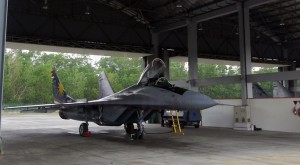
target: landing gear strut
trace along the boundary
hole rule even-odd
[[[138,120],[137,125],[137,129],[134,129],[133,134],[131,134],[131,138],[135,140],[136,139],[143,139],[144,131],[144,125],[142,124],[143,120],[143,115],[144,111],[143,110],[139,110],[138,112],[137,110]]]
[[[89,137],[93,135],[91,133],[88,129],[88,124],[89,126],[88,121],[87,114],[86,112],[86,117],[85,118],[86,122],[81,124],[79,127],[79,135],[83,137]]]

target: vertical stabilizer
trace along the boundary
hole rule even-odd
[[[99,94],[99,98],[102,98],[108,96],[112,94],[114,94],[113,90],[106,75],[104,71],[103,70],[100,74],[99,83],[99,90],[100,90]]]
[[[57,75],[56,70],[54,67],[51,73],[52,73],[52,88],[54,99],[54,103],[58,104],[62,103],[75,102],[75,100],[68,95],[67,94],[61,82],[60,81],[60,80]]]
[[[293,92],[291,92],[280,83],[281,82],[275,81],[277,82],[273,82],[273,97],[293,97],[295,96],[291,93]]]

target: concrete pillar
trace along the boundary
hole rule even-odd
[[[165,76],[168,80],[170,78],[169,69],[169,51],[168,50],[164,50],[163,58],[161,59],[165,62],[166,68],[164,74],[164,78]]]
[[[284,59],[288,59],[288,49],[287,49],[283,47],[282,48],[282,52],[281,52]],[[278,67],[278,72],[282,72],[289,71],[289,68],[286,66],[282,67]],[[284,87],[289,88],[289,85],[288,80],[282,80],[281,82]]]
[[[283,80],[282,83],[284,87],[286,87],[295,97],[295,92],[293,90],[295,86],[297,83],[297,81],[295,80]],[[296,64],[294,63],[293,62],[290,66],[280,67],[278,69],[279,72],[291,71],[295,71],[296,69]],[[288,59],[289,53],[288,49],[284,47],[283,47],[282,51],[282,55],[284,59]]]
[[[5,49],[6,33],[6,29],[7,11],[7,6],[8,0],[1,0],[0,3],[0,159],[2,156],[3,151],[2,146],[2,138],[1,129],[1,125],[2,119],[1,121],[2,116],[2,112],[3,106],[2,107],[3,99],[3,87],[4,69],[4,55]]]
[[[278,72],[283,72],[288,71],[287,68],[288,67],[278,67]],[[287,87],[287,84],[288,80],[281,80],[280,83],[285,87]]]
[[[197,34],[197,23],[192,20],[193,19],[188,19],[187,22],[188,40],[188,69],[189,75],[190,85],[192,90],[198,91],[198,87],[196,85],[194,80],[198,79],[198,59]]]
[[[297,85],[297,80],[289,80],[287,83],[288,89],[293,95],[294,97],[296,95],[296,91],[295,93],[294,89]],[[294,61],[291,66],[290,64],[289,68],[288,66],[288,71],[295,71],[296,69],[296,64]]]
[[[153,62],[151,61],[156,58],[160,58],[160,54],[159,43],[159,33],[152,32],[151,34],[152,36],[152,41],[153,51],[151,56],[147,56],[147,63]]]
[[[243,3],[238,3],[238,7],[239,27],[239,36],[240,56],[241,77],[241,93],[242,103],[243,105],[247,105],[247,99],[249,98],[253,98],[253,96],[252,83],[248,83],[246,77],[247,75],[251,74],[251,49],[250,30],[249,13],[249,9],[248,7],[244,7]]]
[[[159,56],[159,51],[160,53],[159,48],[159,34],[157,33],[152,33],[152,40],[153,50],[153,54],[155,57],[156,58],[160,57]]]
[[[143,59],[143,68],[147,68],[146,67],[148,64],[148,56],[144,56]]]

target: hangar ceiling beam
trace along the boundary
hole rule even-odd
[[[245,0],[244,6],[248,8],[252,8],[255,7],[269,3],[276,1],[277,0],[247,0],[246,2]]]
[[[300,78],[300,71],[284,71],[286,72],[269,73],[262,74],[248,75],[247,78],[248,82],[256,82],[273,81],[290,80],[299,80]]]
[[[300,78],[300,71],[298,70],[296,71],[289,71],[272,73],[256,74],[247,75],[247,82],[252,82],[250,83],[259,82],[265,82],[269,81],[270,82],[286,80],[299,80]],[[196,84],[196,86],[201,86],[220,85],[228,85],[238,83],[240,83],[241,76],[239,75],[237,76],[217,77],[209,78],[205,79],[201,79],[195,80]]]
[[[193,17],[192,16],[193,21],[197,22],[197,23],[220,17],[237,12],[238,10],[236,5],[231,5],[229,6],[214,10],[210,12]],[[159,33],[168,31],[173,30],[187,26],[187,22],[184,20],[182,20],[162,27],[155,30]],[[274,0],[263,0],[265,1],[257,0],[249,0],[245,2],[245,7],[250,8],[252,8],[261,5],[273,2]]]
[[[219,85],[228,85],[233,84],[240,83],[241,77],[242,76],[228,76],[224,77],[216,77],[204,79],[199,79],[195,81],[197,86],[202,87],[202,86]]]
[[[5,49],[6,33],[7,7],[8,0],[1,0],[0,3],[0,41],[0,159],[1,157],[3,152],[2,147],[2,138],[1,129],[2,117],[2,113],[3,105],[2,107],[3,99],[3,89],[4,65],[4,55]]]
[[[289,49],[300,48],[300,40],[299,39],[297,40],[291,41],[287,43],[287,49]]]
[[[237,11],[236,6],[237,5],[232,5],[230,6],[215,10],[211,12],[194,17],[192,17],[193,21],[195,21],[197,23],[201,22],[215,18],[219,17],[233,13]],[[173,30],[187,26],[187,22],[184,20],[182,21],[180,21],[160,28],[155,32],[159,32],[159,33],[168,31]]]

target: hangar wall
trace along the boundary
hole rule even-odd
[[[251,108],[251,112],[252,122],[256,125],[264,130],[276,131],[289,132],[296,132],[300,133],[300,118],[297,114],[297,116],[292,113],[292,109],[294,108],[294,104],[293,101],[298,100],[300,100],[300,98],[273,98],[271,99],[250,99],[249,102]]]
[[[300,133],[300,117],[293,114],[292,111],[294,105],[293,101],[300,101],[300,98],[272,98],[268,99],[250,99],[248,100],[251,111],[251,117],[252,123],[258,127],[264,129],[262,130],[274,131],[291,132],[295,132]],[[216,106],[202,111],[203,121],[203,126],[222,127],[233,128],[234,122],[234,106]],[[216,100],[218,103],[234,105],[241,105],[241,100],[238,99],[234,100]]]
[[[233,128],[234,124],[234,107],[232,106],[215,106],[201,111],[202,117],[202,124],[203,126],[222,127],[229,128]],[[216,100],[217,102],[221,104],[236,105],[241,105],[242,103],[240,99],[228,99],[224,100]]]

